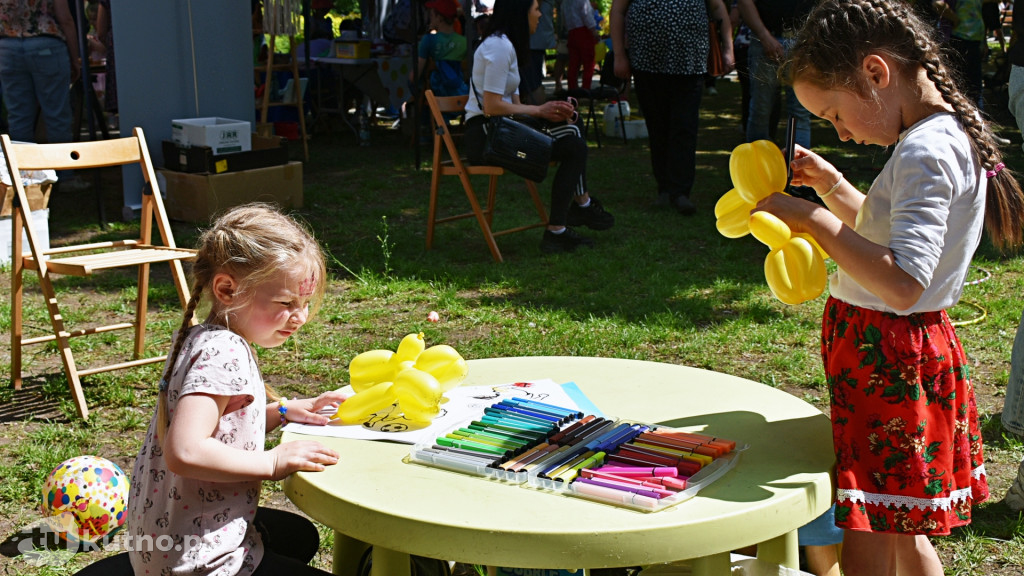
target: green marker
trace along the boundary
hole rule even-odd
[[[580,471],[585,468],[590,468],[596,465],[602,464],[607,453],[603,452],[597,452],[592,456],[558,475],[554,479],[558,481],[571,482],[575,477],[579,475]]]
[[[439,445],[456,448],[491,454],[496,454],[502,456],[506,456],[512,451],[495,446],[489,445],[467,440],[457,439],[453,439],[446,437],[440,437],[435,440]]]

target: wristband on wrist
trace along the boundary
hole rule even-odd
[[[279,401],[278,413],[280,414],[281,426],[284,426],[287,422],[286,414],[288,410],[287,405],[288,397],[282,397]]]
[[[839,177],[835,184],[826,192],[822,194],[818,194],[819,198],[824,199],[834,194],[839,188],[844,180],[842,172],[838,173]]]

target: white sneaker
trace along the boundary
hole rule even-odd
[[[1004,498],[1004,503],[1011,509],[1015,511],[1020,511],[1024,510],[1024,462],[1022,462],[1018,470],[1017,476]]]

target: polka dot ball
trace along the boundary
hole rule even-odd
[[[42,488],[42,511],[45,516],[61,516],[69,532],[61,532],[61,536],[71,540],[94,542],[116,533],[125,524],[129,485],[127,477],[115,463],[100,457],[87,455],[72,458],[58,465],[48,476]],[[74,519],[73,526],[67,519],[69,515]]]

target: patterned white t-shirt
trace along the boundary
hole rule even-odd
[[[158,419],[154,416],[135,463],[128,508],[129,532],[131,536],[130,557],[135,574],[161,576],[170,574],[213,575],[223,576],[252,573],[263,557],[262,541],[252,522],[259,502],[261,481],[222,483],[196,480],[176,475],[169,470],[155,434]],[[215,438],[238,450],[255,451],[264,449],[266,396],[263,380],[250,347],[240,336],[220,326],[201,324],[190,329],[168,382],[168,407],[172,424],[179,399],[186,394],[200,393],[231,397],[214,433]]]

